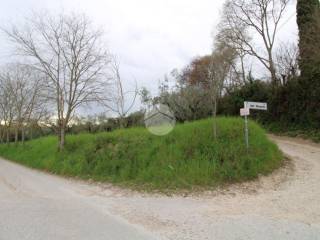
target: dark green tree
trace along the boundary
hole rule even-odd
[[[312,74],[313,70],[317,70],[314,65],[314,61],[316,60],[314,56],[316,50],[320,49],[320,45],[318,29],[318,17],[320,5],[319,0],[297,0],[297,22],[299,30],[299,41],[300,59],[300,63],[299,61],[302,76]]]
[[[300,109],[304,109],[305,117],[305,123],[313,127],[320,127],[320,4],[319,0],[297,0],[297,22],[299,30],[299,52],[300,56],[299,61],[299,66],[301,71],[300,84],[300,91],[304,100]]]

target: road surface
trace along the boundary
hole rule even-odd
[[[91,197],[82,192],[81,184],[70,180],[66,180],[37,171],[31,170],[13,163],[0,159],[0,240],[146,240],[159,239],[142,229],[129,223],[118,217],[112,215],[97,205],[91,202]]]
[[[143,194],[117,188],[107,184],[97,184],[65,179],[30,169],[4,160],[0,160],[0,240],[77,239],[111,240],[122,239],[161,239],[184,240],[190,239],[245,240],[255,239],[268,240],[278,239],[285,240],[320,240],[320,146],[305,141],[287,138],[272,137],[277,143],[283,152],[293,159],[283,167],[269,176],[261,177],[256,181],[234,185],[213,191],[183,196],[183,194],[170,196],[151,194]]]

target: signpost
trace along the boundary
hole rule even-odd
[[[267,103],[261,102],[251,102],[245,101],[244,104],[244,108],[240,109],[240,115],[245,117],[245,140],[247,151],[249,147],[249,136],[248,121],[248,117],[250,114],[250,109],[258,110],[262,110],[266,111],[267,109]]]
[[[261,102],[246,102],[248,101],[244,102],[244,108],[250,109],[261,110],[267,110],[267,103]]]
[[[244,108],[240,109],[240,115],[242,116],[246,116],[250,115],[250,109],[248,108]]]
[[[240,115],[245,117],[245,141],[247,149],[249,148],[249,143],[248,128],[248,120],[247,116],[251,115],[250,114],[250,109],[248,108],[243,108],[241,109],[240,110]]]

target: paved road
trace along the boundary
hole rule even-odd
[[[0,240],[108,240],[151,240],[157,238],[145,232],[145,230],[129,224],[123,220],[112,215],[91,203],[91,197],[82,193],[78,183],[76,183],[43,173],[29,169],[1,159],[0,162]]]

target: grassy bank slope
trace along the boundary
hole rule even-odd
[[[34,168],[43,169],[58,174],[98,180],[137,186],[154,189],[169,189],[213,186],[226,182],[240,181],[253,178],[260,174],[268,173],[279,166],[282,159],[282,155],[276,146],[267,139],[264,131],[255,122],[250,122],[250,148],[248,154],[243,142],[243,120],[239,118],[218,118],[218,140],[214,141],[212,137],[212,119],[178,125],[171,134],[161,137],[151,135],[146,129],[138,128],[117,131],[109,133],[102,133],[93,135],[87,134],[68,136],[65,152],[61,153],[56,152],[57,141],[56,137],[46,137],[28,142],[24,145],[14,146],[0,145],[0,155],[4,157]]]

